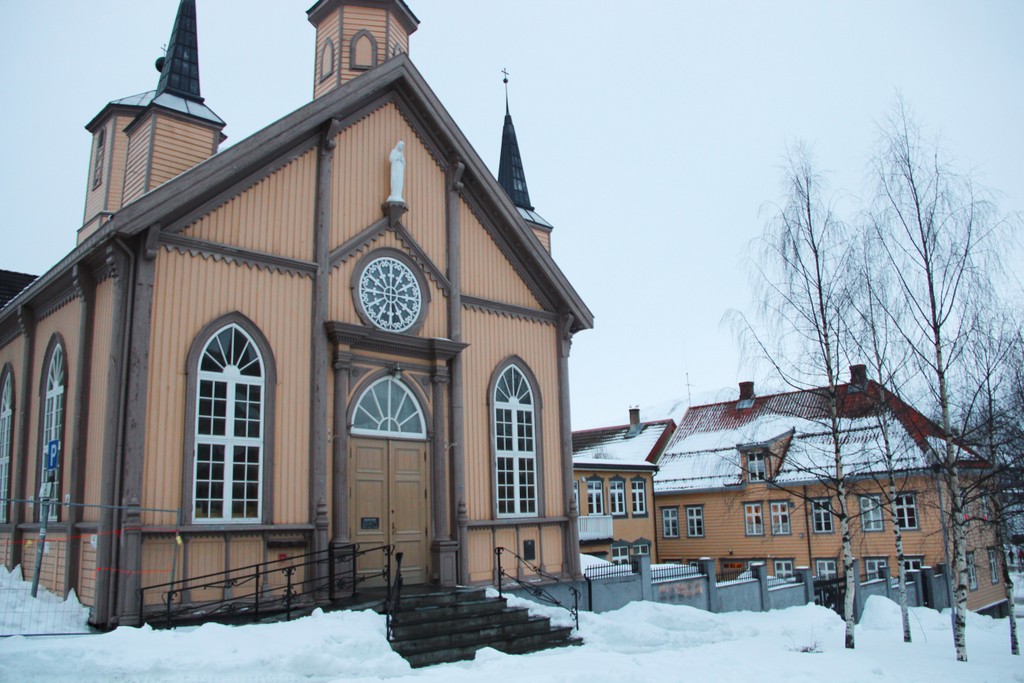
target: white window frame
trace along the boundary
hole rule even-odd
[[[919,529],[919,518],[916,503],[916,495],[912,493],[903,494],[897,495],[895,502],[895,510],[897,522],[902,530],[914,530]]]
[[[794,570],[794,561],[791,559],[777,559],[773,561],[773,566],[774,576],[777,578],[791,578],[795,575]]]
[[[767,460],[764,452],[758,451],[756,452],[751,452],[747,454],[747,461],[748,481],[754,482],[759,481],[766,481],[767,477]]]
[[[604,515],[604,504],[603,479],[592,477],[587,479],[588,509],[588,515]]]
[[[621,479],[614,479],[609,481],[609,497],[610,515],[615,516],[622,517],[626,516],[625,487],[625,481]]]
[[[4,375],[0,373],[3,377],[3,384],[0,388],[0,523],[8,523],[8,512],[10,462],[13,438],[13,382],[11,372]]]
[[[194,431],[192,518],[195,524],[257,524],[262,521],[264,498],[264,475],[267,389],[266,384],[266,362],[254,338],[239,325],[231,322],[210,335],[199,354],[196,370],[196,405]],[[206,360],[220,370],[203,369]],[[255,375],[246,372],[255,365]],[[239,350],[234,345],[240,342],[244,344]],[[219,505],[220,515],[212,513]],[[236,480],[239,470],[244,474]],[[244,366],[237,365],[244,360]]]
[[[988,548],[988,556],[990,575],[990,580],[993,585],[999,583],[998,568],[998,554],[996,548]]]
[[[54,348],[47,368],[46,387],[44,398],[43,425],[42,441],[40,445],[40,482],[46,482],[46,451],[50,441],[55,440],[59,443],[58,450],[57,467],[50,485],[49,494],[50,503],[47,517],[48,521],[58,521],[59,517],[64,446],[63,439],[63,427],[65,407],[65,393],[67,381],[66,363],[63,347],[58,344]]]
[[[632,548],[632,554],[635,556],[650,556],[650,544],[646,543],[635,543]]]
[[[629,561],[629,553],[630,547],[627,545],[613,545],[611,548],[611,561],[615,564],[622,564]]]
[[[818,534],[829,534],[834,533],[834,524],[833,515],[830,508],[830,502],[829,498],[817,498],[811,500],[812,512],[812,525],[813,533]]]
[[[631,481],[631,491],[632,513],[634,516],[647,514],[646,495],[646,481],[643,479],[635,479]]]
[[[536,416],[533,389],[524,371],[513,363],[502,371],[495,385],[492,418],[495,444],[497,493],[496,500],[498,517],[536,517],[538,513],[538,478]]]
[[[703,505],[690,505],[685,508],[687,527],[687,537],[692,538],[703,538],[705,535],[705,528],[703,510]]]
[[[921,570],[924,566],[924,560],[923,556],[905,556],[903,562],[905,571]]]
[[[356,435],[402,439],[421,440],[426,438],[426,423],[421,406],[414,393],[398,377],[386,376],[375,381],[361,393],[355,404],[351,434]]]
[[[763,510],[763,505],[759,502],[744,503],[744,511],[745,533],[748,536],[764,536]]]
[[[878,578],[879,571],[884,569],[888,577],[888,559],[884,557],[869,557],[864,560],[865,575],[868,580],[873,580]]]
[[[790,505],[789,501],[770,501],[770,512],[772,535],[791,535],[792,531],[791,526]]]
[[[969,590],[973,591],[977,590],[979,586],[978,582],[976,560],[974,551],[966,552],[966,566],[968,578]]]
[[[815,574],[818,578],[825,579],[833,579],[838,577],[837,563],[835,559],[825,558],[820,559],[815,559]]]
[[[884,531],[884,521],[882,505],[880,496],[876,494],[859,496],[861,530],[867,532],[879,532]]]
[[[668,538],[675,539],[680,537],[678,508],[674,507],[666,507],[661,509],[662,513],[662,534],[664,538]]]

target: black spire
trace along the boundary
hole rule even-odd
[[[158,59],[158,68],[161,72],[156,94],[170,93],[195,102],[203,102],[200,91],[196,13],[195,0],[181,0],[165,57],[161,66]]]
[[[499,165],[498,182],[516,206],[529,211],[535,210],[530,200],[521,157],[514,127],[508,106],[507,71],[503,71],[505,76],[503,80],[506,90],[506,112],[504,120]]]

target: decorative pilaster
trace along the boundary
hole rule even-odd
[[[32,385],[40,379],[33,376],[34,352],[36,337],[36,320],[33,308],[23,304],[18,311],[20,326],[25,337],[20,386],[18,431],[17,442],[22,452],[27,456],[30,411],[27,407],[31,405]],[[22,563],[24,532],[19,529],[20,523],[25,519],[26,507],[24,503],[10,505],[10,515],[9,520],[12,526],[11,567]],[[28,457],[11,458],[10,478],[12,483],[12,498],[19,500],[26,500]]]
[[[448,383],[448,373],[446,368],[435,365],[431,379],[433,412],[432,467],[431,475],[433,494],[431,501],[432,505],[433,538],[432,551],[433,566],[437,568],[439,584],[443,586],[453,586],[457,584],[456,545],[451,539],[449,509],[448,503],[450,494],[446,473],[446,460],[451,444],[446,438],[444,409],[445,387]]]
[[[332,473],[333,532],[331,546],[336,549],[350,544],[349,534],[348,439],[347,416],[353,355],[349,352],[337,350],[334,355],[334,408],[331,437],[333,462]]]
[[[572,342],[572,325],[575,319],[570,313],[560,315],[558,347],[558,370],[560,425],[560,440],[564,508],[568,522],[564,537],[565,574],[577,578],[582,578],[579,555],[578,511],[575,504],[573,492],[571,409],[570,403],[568,363]]]
[[[467,520],[465,497],[465,475],[464,378],[463,361],[460,353],[450,360],[450,379],[449,398],[450,412],[449,447],[451,487],[449,494],[456,517],[451,521],[457,530],[457,584],[469,584],[469,562],[467,548]],[[448,336],[453,342],[462,343],[461,262],[460,199],[464,186],[462,181],[466,166],[457,156],[450,164],[448,188],[446,201],[447,271],[450,288],[448,299]]]

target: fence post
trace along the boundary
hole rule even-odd
[[[706,576],[706,585],[707,607],[708,611],[713,613],[721,611],[718,601],[717,580],[715,566],[715,560],[708,557],[702,557],[699,561],[700,570]]]
[[[649,555],[640,555],[635,558],[637,565],[637,573],[640,581],[641,593],[640,599],[646,601],[654,601],[653,577],[651,566],[651,559]]]
[[[794,570],[798,580],[803,584],[805,593],[805,604],[812,604],[814,601],[814,585],[812,571],[809,567],[798,567]]]
[[[935,609],[936,607],[935,601],[934,580],[935,572],[932,567],[926,566],[921,568],[920,573],[923,596],[923,601],[922,606],[929,607]]]
[[[912,600],[913,604],[910,606],[923,606],[922,589],[922,576],[920,570],[906,570],[905,575],[905,584],[908,589],[908,605]],[[909,589],[913,585],[913,594],[912,596]]]
[[[771,607],[770,604],[770,598],[768,589],[767,566],[763,563],[751,563],[750,568],[758,582],[759,588],[761,607],[761,611],[769,611]]]

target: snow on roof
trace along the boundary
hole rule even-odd
[[[635,429],[631,430],[629,425],[598,429],[586,430],[573,433],[573,465],[606,465],[611,461],[641,464],[648,462],[650,455],[658,456],[655,452],[662,440],[663,436],[676,425],[671,419],[639,423]]]

